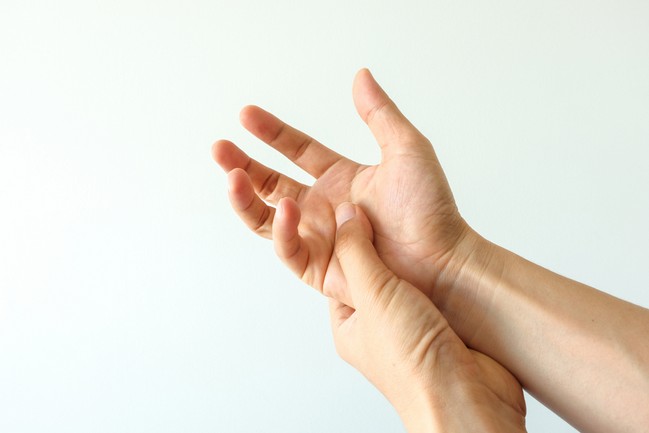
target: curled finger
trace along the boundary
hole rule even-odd
[[[228,173],[228,193],[231,204],[233,208],[241,220],[254,232],[260,236],[268,239],[272,239],[272,227],[275,214],[275,209],[265,203],[256,193],[251,181],[244,169],[236,168]]]

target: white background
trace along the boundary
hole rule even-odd
[[[351,102],[351,81],[358,68],[368,66],[406,114],[434,143],[464,216],[482,235],[540,264],[635,303],[649,306],[647,278],[649,202],[649,4],[644,1],[287,1],[71,1],[0,1],[0,432],[402,432],[398,417],[378,392],[335,354],[329,331],[325,299],[293,278],[273,255],[271,244],[250,234],[228,208],[224,175],[208,156],[212,141],[229,137],[265,163],[308,181],[305,176],[238,126],[238,110],[247,103],[260,104],[338,151],[365,163],[378,161],[378,149]],[[529,432],[573,432],[571,428],[529,397]]]

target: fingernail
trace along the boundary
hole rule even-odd
[[[337,207],[335,214],[337,225],[338,228],[347,221],[354,217],[356,214],[356,210],[353,204],[348,202],[344,202]]]

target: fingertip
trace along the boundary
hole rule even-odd
[[[254,114],[254,112],[260,109],[260,108],[254,105],[246,105],[240,110],[239,117],[240,123],[245,126],[250,123],[249,120]]]
[[[299,275],[304,272],[305,261],[308,256],[302,246],[302,240],[299,234],[298,228],[301,216],[299,208],[295,201],[287,197],[281,199],[278,203],[276,208],[275,217],[272,227],[272,235],[274,247],[277,255],[287,266]]]
[[[232,204],[237,209],[242,209],[249,205],[253,195],[254,195],[254,191],[252,187],[251,182],[246,172],[240,168],[236,168],[227,173],[227,181],[228,191]]]
[[[210,154],[211,156],[214,161],[217,161],[217,154],[220,140],[218,140],[212,144],[210,148]]]
[[[376,79],[368,67],[363,67],[356,73],[355,80],[357,82],[360,84],[366,84],[364,85],[373,84],[380,88]]]
[[[368,80],[369,80],[376,83],[376,78],[375,80],[374,76],[371,71],[367,67],[363,67],[356,72],[356,77],[354,77],[354,82],[357,83],[361,81]]]
[[[229,172],[235,168],[240,167],[244,167],[250,159],[245,153],[229,140],[217,140],[212,146],[211,153],[212,151],[212,157],[215,161],[224,171]]]
[[[263,109],[254,105],[248,105],[241,110],[239,118],[242,126],[258,138],[265,142],[268,142],[274,138],[281,127],[281,122],[274,115]]]
[[[239,119],[242,126],[249,131],[256,135],[264,132],[264,125],[270,121],[274,116],[260,107],[255,105],[246,105],[241,110],[239,114]]]
[[[282,238],[287,233],[291,233],[296,231],[301,217],[301,212],[298,205],[292,197],[283,197],[278,201],[276,208],[277,227],[282,229]]]
[[[370,68],[364,67],[357,71],[357,72],[354,79],[354,83],[358,82],[359,80],[366,79],[367,75],[371,76],[371,73],[369,69]]]
[[[278,218],[278,222],[283,226],[285,226],[286,221],[292,212],[292,206],[291,199],[287,197],[282,197],[278,202],[276,206],[276,217]]]
[[[363,120],[367,123],[370,113],[378,107],[385,105],[389,98],[385,92],[378,83],[371,72],[366,68],[362,68],[357,74],[354,81],[353,90],[353,97],[357,111]]]
[[[373,243],[373,228],[367,216],[360,206],[348,202],[344,202],[337,207],[335,213],[337,228],[340,232],[341,227],[350,220],[354,220],[354,224],[359,224],[362,231],[366,237],[370,239]]]
[[[356,207],[354,204],[347,202],[343,202],[336,208],[335,215],[336,220],[337,228],[339,228],[346,222],[353,218],[356,214]]]
[[[239,183],[240,180],[248,177],[247,173],[241,168],[234,168],[227,173],[228,183]]]
[[[219,139],[212,144],[211,149],[211,153],[212,159],[220,165],[222,165],[227,148],[228,144],[233,144],[227,140]]]

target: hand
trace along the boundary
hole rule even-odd
[[[407,282],[396,277],[379,258],[372,244],[372,229],[361,208],[345,202],[337,208],[336,219],[340,226],[336,237],[335,252],[347,281],[349,292],[356,310],[336,300],[331,300],[331,319],[334,338],[340,356],[365,375],[394,405],[410,432],[419,431],[457,431],[502,432],[525,431],[525,404],[520,384],[509,372],[489,357],[467,349],[432,302],[420,291]]]
[[[213,147],[214,158],[228,173],[232,207],[251,229],[273,240],[278,256],[307,283],[351,307],[355,306],[346,287],[345,277],[333,252],[335,236],[334,208],[345,201],[361,204],[374,228],[374,245],[380,258],[398,277],[413,284],[430,298],[466,344],[498,361],[521,380],[532,393],[582,431],[632,431],[648,424],[646,385],[649,354],[646,343],[647,310],[619,300],[541,268],[481,238],[460,217],[444,175],[430,143],[405,118],[365,69],[355,79],[353,95],[358,113],[369,126],[381,148],[382,162],[375,166],[359,165],[345,158],[257,107],[246,107],[241,114],[242,125],[317,178],[312,186],[303,185],[251,159],[231,142],[219,141]]]
[[[241,111],[241,123],[253,134],[282,153],[316,179],[312,187],[302,184],[261,164],[248,156],[232,143],[224,140],[216,142],[213,148],[214,159],[228,172],[230,198],[233,207],[243,221],[259,235],[273,239],[277,254],[303,281],[327,295],[351,303],[333,250],[335,233],[334,209],[342,202],[351,201],[363,206],[373,224],[376,248],[382,260],[400,277],[412,283],[430,296],[438,278],[455,254],[456,245],[471,231],[458,212],[444,174],[430,143],[400,112],[367,70],[361,70],[354,81],[353,96],[358,113],[367,124],[381,147],[382,159],[380,164],[373,166],[361,165],[343,157],[254,105]]]

